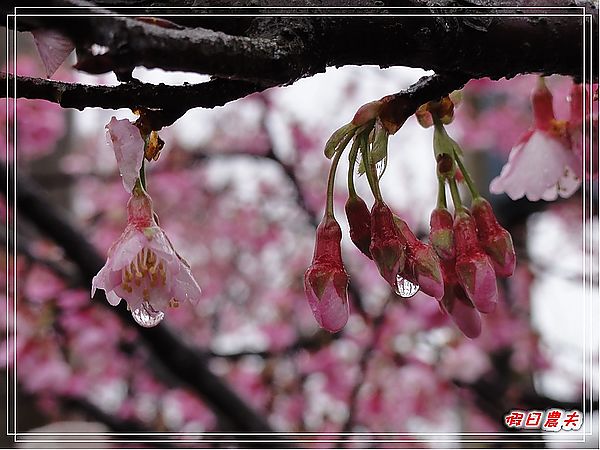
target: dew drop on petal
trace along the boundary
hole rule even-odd
[[[155,310],[152,305],[148,301],[144,301],[139,308],[132,311],[132,316],[138,325],[147,328],[153,327],[157,325],[162,321],[164,317],[164,312]]]
[[[396,286],[394,290],[396,294],[403,298],[409,298],[415,295],[419,291],[420,287],[419,285],[411,282],[397,274],[396,281]]]

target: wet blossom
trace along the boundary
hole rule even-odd
[[[406,263],[404,268],[400,273],[401,277],[417,284],[423,292],[437,299],[441,299],[444,293],[443,277],[441,271],[439,259],[433,247],[425,244],[417,239],[406,223],[403,219],[395,218],[396,225],[406,242]]]
[[[483,198],[480,197],[473,200],[472,208],[472,213],[477,226],[479,241],[482,247],[489,257],[493,265],[497,275],[503,277],[508,277],[512,275],[515,269],[516,259],[513,243],[510,233],[499,224],[496,218],[489,202]]]
[[[97,288],[105,290],[108,302],[115,307],[124,298],[136,322],[145,327],[153,326],[159,323],[164,316],[163,310],[169,307],[178,307],[180,303],[188,301],[194,304],[198,302],[201,291],[191,273],[189,265],[176,252],[166,235],[156,222],[150,198],[138,183],[133,192],[127,206],[128,222],[124,232],[109,250],[106,264],[94,278],[92,282],[92,298]]]
[[[372,236],[370,248],[370,252],[375,262],[382,277],[395,289],[397,285],[397,275],[403,270],[405,262],[405,241],[395,225],[393,215],[390,209],[384,202],[377,200],[374,204],[371,211],[371,230]]]
[[[568,137],[567,123],[555,119],[552,102],[554,98],[541,78],[532,95],[534,122],[533,126],[512,150],[509,156],[509,160],[503,168],[500,175],[493,180],[490,185],[490,192],[497,194],[505,192],[509,197],[515,200],[525,196],[532,201],[543,200],[554,200],[559,196],[566,198],[571,196],[578,188],[581,182],[580,177],[580,163],[571,149],[571,144]]]
[[[369,248],[371,241],[371,215],[366,204],[363,199],[356,195],[350,195],[345,205],[345,209],[350,229],[350,236],[352,241],[359,250],[369,258],[372,259]]]
[[[464,289],[468,297],[479,311],[485,313],[492,312],[496,306],[498,294],[494,269],[488,257],[479,244],[475,222],[472,216],[466,211],[462,209],[455,213],[454,234],[456,253],[456,260],[455,271],[460,284]]]
[[[349,310],[347,290],[348,286],[348,276],[344,269],[341,254],[341,228],[334,218],[326,215],[317,229],[314,253],[312,263],[305,273],[304,278],[304,287],[307,300],[315,318],[320,326],[330,332],[336,332],[342,329],[348,320]]]

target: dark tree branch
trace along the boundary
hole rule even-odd
[[[460,71],[470,78],[513,76],[520,73],[539,72],[581,76],[583,49],[582,37],[584,28],[581,8],[587,8],[597,26],[597,8],[593,2],[552,1],[553,6],[564,7],[559,13],[571,13],[573,17],[543,15],[549,11],[541,7],[537,10],[480,8],[495,5],[487,0],[453,1],[406,0],[401,4],[413,8],[400,11],[410,17],[371,16],[343,17],[318,8],[310,1],[296,1],[293,6],[314,8],[295,11],[306,14],[325,13],[331,16],[293,17],[258,17],[253,20],[245,36],[230,35],[201,28],[171,29],[148,24],[132,18],[113,17],[22,17],[17,22],[17,26],[54,28],[68,35],[80,48],[89,50],[92,44],[104,45],[109,49],[105,55],[91,59],[105,70],[126,70],[138,65],[204,73],[229,78],[289,84],[300,78],[324,71],[327,66],[375,64],[383,67],[403,65],[434,70],[439,73]],[[470,7],[467,13],[504,14],[512,16],[500,17],[463,17],[442,15],[456,13],[455,6]],[[75,0],[54,0],[53,5],[79,6],[91,4]],[[335,12],[364,13],[356,8],[357,2],[347,2],[348,9]],[[267,9],[261,12],[290,14],[289,10]],[[274,2],[258,0],[253,6],[269,6]],[[235,2],[220,1],[219,6],[236,6]],[[229,12],[252,14],[252,10],[239,9]],[[598,30],[595,26],[593,40],[597,41]],[[399,13],[391,9],[378,12]]]
[[[156,85],[136,82],[126,83],[116,86],[94,86],[17,76],[16,78],[11,74],[0,73],[0,83],[4,83],[7,76],[9,84],[8,96],[13,97],[15,81],[17,98],[42,99],[57,103],[66,108],[83,109],[87,107],[99,107],[112,109],[125,108],[140,108],[149,109],[146,115],[156,130],[171,124],[188,110],[195,107],[214,107],[259,91],[265,87],[243,81],[236,81],[216,79],[205,83],[179,86]],[[461,87],[469,80],[462,74],[447,74],[424,77],[406,90],[392,95],[385,109],[385,118],[392,121],[402,120],[409,116],[422,104],[439,98]],[[283,163],[282,167],[293,183],[296,176]]]
[[[583,9],[592,16],[592,40],[598,37],[597,7],[589,1],[551,0],[551,7],[564,7],[551,12],[572,16],[542,15],[548,12],[541,5],[537,10],[482,8],[496,5],[487,0],[453,1],[405,0],[401,5],[410,9],[359,9],[380,4],[366,0],[336,0],[326,5],[345,6],[343,10],[319,10],[324,3],[296,0],[291,4],[299,10],[274,9],[254,10],[239,8],[237,3],[227,0],[212,0],[205,6],[238,7],[232,10],[194,9],[189,11],[244,15],[240,17],[188,17],[183,23],[195,27],[178,25],[168,28],[129,17],[109,16],[64,16],[34,17],[36,10],[27,10],[33,15],[17,19],[18,29],[54,28],[69,36],[78,46],[79,68],[94,73],[113,71],[128,80],[134,66],[158,67],[168,70],[196,71],[226,78],[192,86],[154,86],[133,82],[115,87],[85,86],[24,78],[17,81],[17,96],[44,99],[77,109],[96,106],[107,108],[138,107],[157,109],[150,115],[157,128],[170,124],[192,107],[213,107],[272,86],[292,83],[300,78],[322,72],[329,66],[374,64],[383,67],[402,65],[432,69],[443,76],[436,97],[417,96],[422,104],[456,89],[472,78],[490,77],[495,79],[533,72],[563,74],[581,78],[582,68],[584,20],[581,15]],[[101,0],[96,5],[78,0],[55,0],[53,4],[79,7],[92,5],[92,12],[108,12],[101,7],[108,3]],[[153,11],[164,14],[175,11],[144,9],[156,2],[136,1],[120,1],[117,6],[129,5],[141,8],[138,12],[143,15]],[[92,44],[104,45],[108,50],[104,55],[92,55]],[[301,17],[272,17],[261,14],[300,13]],[[259,0],[253,5],[273,8],[273,1]],[[457,12],[456,6],[470,8],[459,12],[473,15],[462,17],[450,15]],[[503,17],[473,16],[482,13],[507,15]],[[172,6],[191,6],[187,0],[180,0]],[[358,17],[341,17],[340,12],[358,14]],[[394,17],[384,13],[402,13],[409,17]],[[197,27],[198,24],[226,32]],[[309,15],[324,12],[330,16]],[[51,14],[57,10],[38,10]],[[3,11],[10,12],[10,6],[4,6]],[[138,10],[124,10],[130,15]],[[589,63],[596,68],[596,59]]]
[[[154,328],[138,328],[137,331],[147,344],[152,353],[167,367],[176,373],[187,384],[207,401],[219,415],[228,418],[237,431],[271,432],[270,426],[258,413],[254,411],[232,390],[208,369],[207,359],[182,341],[162,324]],[[17,199],[16,211],[38,226],[41,232],[45,234],[64,249],[66,256],[78,266],[84,278],[90,283],[92,278],[104,264],[104,260],[88,240],[57,209],[31,182],[20,175],[17,179],[16,195]],[[119,315],[125,324],[131,324],[131,317],[123,302],[117,307],[111,308],[99,292],[95,297],[97,302]],[[5,165],[0,163],[2,193],[7,196],[6,188],[8,171]]]
[[[75,108],[81,110],[87,107],[98,107],[110,109],[129,108],[151,108],[147,115],[156,129],[172,124],[188,110],[195,107],[212,108],[261,90],[262,86],[243,81],[233,81],[217,79],[200,84],[177,86],[157,85],[135,82],[121,84],[117,86],[95,86],[26,77],[17,77],[16,82],[17,97],[22,98],[47,100],[58,104],[65,108]],[[7,95],[12,96],[15,79],[12,74],[8,74],[9,87]],[[5,83],[7,75],[1,72],[0,83]]]

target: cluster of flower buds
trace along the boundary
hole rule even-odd
[[[347,293],[348,280],[341,257],[341,230],[334,217],[333,206],[333,191],[334,179],[339,159],[349,143],[353,141],[349,155],[348,186],[349,196],[345,206],[351,240],[364,255],[374,261],[381,275],[398,295],[407,298],[416,294],[420,290],[439,299],[443,296],[443,278],[439,257],[431,246],[418,240],[405,221],[395,215],[383,199],[379,186],[379,180],[384,171],[388,156],[387,147],[390,131],[379,118],[384,101],[377,101],[365,105],[358,110],[352,122],[338,129],[326,144],[325,155],[332,160],[329,177],[325,217],[318,228],[313,260],[305,275],[305,292],[314,315],[320,326],[331,332],[339,331],[346,323],[349,313]],[[355,169],[359,160],[358,173],[365,173],[375,200],[370,210],[365,202],[357,193],[354,186]]]
[[[143,327],[154,327],[164,319],[164,309],[177,307],[183,302],[197,303],[201,292],[186,261],[178,255],[167,236],[158,224],[158,218],[152,206],[152,201],[145,188],[144,160],[157,160],[163,144],[157,133],[143,126],[143,121],[136,125],[125,119],[117,120],[113,117],[107,126],[107,140],[114,150],[124,186],[131,195],[127,205],[128,221],[124,232],[108,251],[107,262],[92,281],[92,298],[97,289],[103,289],[110,304],[116,307],[123,298],[135,321]]]
[[[430,242],[441,261],[444,284],[444,293],[440,303],[442,310],[448,313],[461,331],[467,336],[473,338],[481,333],[481,318],[480,313],[487,314],[495,310],[498,299],[496,277],[510,277],[514,271],[516,260],[511,236],[498,222],[488,201],[480,196],[462,160],[462,151],[459,146],[446,132],[444,126],[453,120],[454,101],[447,97],[438,102],[430,102],[419,109],[417,115],[420,124],[426,128],[434,126],[433,148],[437,164],[438,190],[438,205],[431,213],[430,222]],[[465,182],[472,196],[472,202],[470,211],[463,203],[458,186],[459,179]],[[446,199],[446,185],[448,185],[454,207],[454,217],[449,210]]]
[[[305,292],[311,308],[319,325],[328,331],[337,332],[344,326],[348,318],[348,279],[341,257],[341,230],[334,217],[333,192],[335,174],[340,157],[350,142],[348,178],[348,198],[345,207],[352,242],[367,257],[375,263],[381,276],[399,296],[406,298],[413,296],[419,291],[437,299],[442,310],[450,315],[458,327],[467,336],[473,338],[481,333],[481,313],[487,314],[495,309],[498,296],[496,276],[508,277],[514,272],[515,256],[510,235],[496,220],[490,204],[478,194],[461,159],[462,153],[457,143],[448,136],[443,126],[453,120],[454,103],[448,96],[441,100],[423,105],[417,112],[417,118],[424,127],[434,126],[434,147],[439,185],[438,204],[431,214],[429,243],[420,242],[404,220],[395,215],[383,199],[378,183],[385,169],[388,155],[388,136],[400,127],[389,128],[382,118],[383,109],[389,105],[388,98],[369,103],[360,108],[352,121],[335,132],[326,144],[325,155],[332,160],[328,183],[326,213],[318,228],[313,262],[304,275]],[[358,173],[365,173],[374,198],[371,210],[354,189],[354,171],[359,160]],[[473,200],[470,210],[463,205],[458,188],[458,180],[465,181],[471,192]],[[454,205],[454,216],[448,209],[446,201],[446,186],[448,184]]]

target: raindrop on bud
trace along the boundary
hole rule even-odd
[[[419,291],[420,287],[419,285],[411,282],[397,274],[396,281],[396,286],[394,290],[396,294],[403,298],[409,298],[415,295]]]

